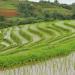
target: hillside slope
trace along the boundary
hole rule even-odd
[[[32,14],[41,16],[42,15],[45,13],[56,13],[54,12],[64,15],[72,15],[72,13],[73,15],[72,10],[67,9],[62,7],[62,6],[54,4],[55,3],[43,2],[29,2],[32,8],[33,9]],[[3,9],[1,8],[6,9],[17,9],[17,4],[21,2],[19,2],[15,1],[17,2],[11,1],[7,0],[9,1],[0,1],[0,8]]]

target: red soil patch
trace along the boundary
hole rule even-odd
[[[0,16],[11,17],[19,15],[18,14],[16,10],[17,9],[0,9]]]

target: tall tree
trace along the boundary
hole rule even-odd
[[[54,3],[57,4],[59,3],[58,0],[55,0]]]
[[[1,22],[5,21],[5,17],[4,16],[0,16],[0,22]]]
[[[25,2],[19,3],[18,8],[19,13],[20,12],[22,16],[26,17],[30,17],[34,15],[33,13],[34,13],[35,6],[29,2],[27,1]]]
[[[74,3],[71,5],[73,14],[75,15],[75,3]]]

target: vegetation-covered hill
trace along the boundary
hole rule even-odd
[[[0,24],[1,25],[0,29],[2,27],[6,27],[19,24],[26,24],[38,22],[43,21],[47,21],[52,20],[50,21],[58,19],[60,20],[65,19],[74,19],[75,17],[74,18],[74,13],[71,5],[56,3],[55,2],[53,3],[46,1],[35,2],[25,1],[16,1],[18,0],[14,1],[13,0],[11,1],[7,0],[5,1],[1,0],[3,1],[0,1],[0,17],[1,15],[0,20],[3,21],[1,20],[3,16],[5,19],[5,17],[10,18],[6,20],[9,20],[4,22],[6,23]],[[7,23],[5,22],[11,22],[11,24],[10,25],[6,25]],[[1,10],[3,9],[6,11]],[[5,10],[6,8],[7,10],[8,11]],[[12,9],[14,10],[11,10]]]
[[[24,3],[19,2],[19,7],[18,5],[20,12],[24,15],[22,16],[29,17],[36,17],[37,16],[41,18],[43,17],[48,18],[54,16],[52,17],[56,16],[55,17],[59,15],[60,16],[72,16],[73,15],[72,8],[70,5],[58,4],[47,2],[24,2],[26,3],[22,2]]]
[[[45,14],[52,13],[57,13],[65,15],[72,15],[73,14],[72,11],[71,7],[68,5],[65,6],[58,4],[47,2],[28,2],[24,1],[26,2],[19,1],[15,1],[11,0],[13,1],[5,0],[7,1],[0,1],[0,8],[7,9],[5,8],[12,9],[17,9],[17,6],[20,2],[20,4],[24,4],[25,5],[27,3],[29,3],[30,8],[32,8],[33,12],[32,10],[32,14],[36,15],[40,15],[39,16],[44,14],[45,12]],[[23,6],[26,7],[26,10],[28,6]],[[19,5],[18,7],[20,7]],[[27,11],[28,11],[28,10],[27,9]],[[26,13],[26,15],[27,15],[27,14]]]

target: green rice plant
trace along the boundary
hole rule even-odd
[[[57,27],[54,26],[54,24],[50,24],[52,25],[48,25],[47,28],[52,29],[57,31],[55,32],[57,32],[61,35],[65,35],[65,32],[61,29]]]
[[[53,31],[52,33],[51,30],[43,28],[39,26],[38,29],[39,29],[49,34],[53,35]]]
[[[39,41],[32,44],[31,47],[34,46],[36,45],[34,44],[39,45],[41,44],[39,43],[43,43],[48,40],[45,38],[45,33],[42,31],[41,32],[39,28],[38,30],[39,32],[43,34],[43,36],[39,36],[42,38],[43,38],[43,39]],[[49,37],[49,35],[46,35],[47,36]],[[32,30],[33,32],[35,31],[33,30]],[[38,27],[37,26],[37,28],[38,28]],[[43,27],[43,29],[44,29],[44,28]],[[31,30],[30,29],[30,31],[31,31]]]
[[[29,41],[32,41],[32,37],[25,32],[24,30],[20,29],[19,32],[21,36],[22,36]]]
[[[59,56],[67,55],[71,52],[74,51],[75,45],[75,40],[74,42],[75,38],[73,39],[70,40],[72,41],[67,42],[62,44],[62,43],[57,45],[56,47],[49,48],[48,46],[44,46],[42,49],[41,47],[36,49],[37,50],[33,49],[30,51],[31,50],[24,52],[24,51],[20,53],[11,54],[7,56],[0,56],[0,62],[1,60],[0,65],[2,68],[7,68],[12,67],[18,65],[16,64],[20,65],[23,64],[21,65],[25,64],[24,65],[28,63],[29,64],[28,62],[36,62],[34,61],[38,62],[36,61],[41,61],[41,58],[43,60],[48,59]],[[9,60],[6,60],[7,59]]]
[[[58,28],[58,29],[60,29],[64,31],[64,33],[69,33],[70,31],[69,29],[63,28],[64,27],[58,26],[57,24],[53,24],[54,25],[54,27]],[[58,23],[59,24],[59,23]],[[63,26],[63,25],[62,26]]]
[[[20,39],[17,35],[16,31],[12,31],[11,35],[10,35],[13,40],[18,44],[21,44],[21,40]]]
[[[74,29],[75,28],[75,24],[71,24],[67,22],[64,22],[65,25],[73,28]]]
[[[3,49],[7,48],[6,47],[4,44],[3,46],[0,42],[0,52],[4,50]]]
[[[50,43],[54,43],[52,42],[58,41],[52,45],[55,45],[56,43],[65,42],[65,39],[67,41],[73,37],[69,38],[70,35],[68,35],[68,38],[66,38],[67,36],[58,37],[55,39],[51,41],[50,42],[48,38],[48,43],[47,41],[43,41],[42,44],[40,41],[40,45],[37,45],[37,43],[34,44],[34,46],[30,45],[26,46],[22,46],[15,48],[15,51],[14,49],[10,50],[10,47],[7,51],[6,50],[4,55],[7,54],[19,52],[21,51],[21,52],[25,50],[25,51],[29,50],[29,48],[35,48],[33,49],[43,47],[49,44]],[[50,48],[52,46],[51,44]],[[63,40],[63,38],[64,38],[64,39]],[[30,46],[31,46],[32,47],[30,47]],[[12,52],[12,50],[13,50],[13,51]],[[6,54],[6,52],[7,52],[7,53]]]
[[[11,40],[7,39],[4,39],[2,40],[10,44],[11,45],[12,44]]]
[[[40,33],[38,29],[38,31],[36,30],[34,30],[34,27],[32,30],[29,26],[28,30],[32,33],[36,34],[41,37],[42,37],[41,31]]]
[[[23,26],[24,25],[17,27],[19,26],[14,27],[14,30],[13,27],[11,27],[8,29],[3,29],[2,31],[4,32],[2,33],[4,36],[2,36],[3,38],[5,35],[5,33],[7,33],[10,29],[10,28],[12,28],[12,30],[10,32],[10,36],[13,41],[17,43],[16,44],[12,44],[12,43],[9,39],[5,39],[4,42],[7,42],[9,45],[9,47],[7,47],[1,44],[0,47],[0,69],[5,69],[6,67],[6,69],[15,67],[29,64],[38,63],[38,61],[42,62],[43,61],[57,57],[65,56],[69,54],[74,51],[75,51],[75,33],[73,32],[71,32],[72,26],[71,29],[69,25],[69,27],[64,23],[65,21],[56,21],[52,22],[46,22],[31,24]],[[33,36],[35,39],[36,34],[40,39],[38,41],[34,41]],[[22,45],[22,41],[25,39],[29,41],[28,42],[23,44]],[[62,26],[65,25],[66,25],[66,28]],[[0,40],[3,42],[3,39]],[[19,28],[19,30],[16,29]],[[23,39],[21,38],[22,36],[23,38]],[[29,28],[26,28],[27,27]]]

